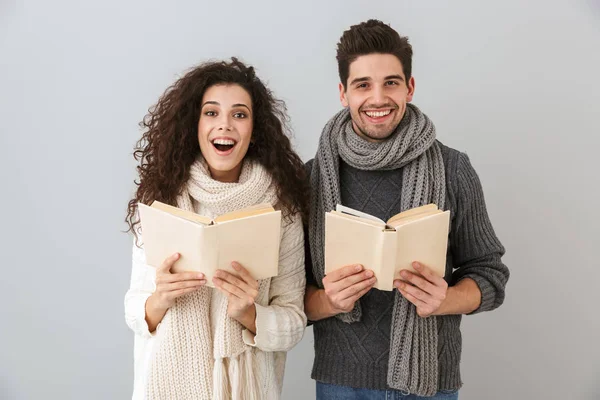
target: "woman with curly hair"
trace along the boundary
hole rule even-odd
[[[135,361],[134,399],[271,399],[280,397],[286,353],[301,340],[307,321],[302,307],[305,286],[303,218],[306,214],[307,192],[303,162],[293,151],[287,135],[287,117],[284,103],[276,99],[255,74],[254,69],[233,58],[230,62],[209,62],[194,68],[170,86],[141,123],[144,132],[134,151],[140,177],[135,197],[130,201],[126,220],[135,238],[131,284],[125,298],[126,322],[135,333]],[[206,287],[206,276],[197,272],[172,273],[171,268],[180,255],[174,253],[157,269],[146,264],[137,208],[138,201],[148,205],[155,200],[211,217],[260,203],[269,203],[283,212],[278,276],[257,282],[241,264],[232,263],[235,274],[222,270],[217,272],[213,280],[216,290]]]

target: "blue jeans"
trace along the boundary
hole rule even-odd
[[[382,390],[362,389],[319,382],[317,380],[316,385],[316,399],[319,400],[403,400],[458,400],[458,391],[441,391],[437,393],[432,397],[424,397],[411,394],[405,394],[400,391],[394,390]]]

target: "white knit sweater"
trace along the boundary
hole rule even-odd
[[[301,340],[306,324],[306,317],[303,310],[303,301],[305,288],[304,245],[303,227],[299,217],[295,217],[291,223],[282,222],[282,231],[280,249],[279,274],[271,279],[269,289],[264,295],[269,298],[259,302],[269,306],[256,305],[256,336],[246,329],[242,333],[243,342],[255,348],[256,361],[261,371],[256,371],[261,380],[260,385],[263,399],[279,399],[281,394],[286,356],[286,352]],[[155,332],[151,333],[145,319],[145,302],[155,289],[155,268],[146,264],[144,251],[134,245],[130,288],[125,297],[125,315],[127,324],[135,332],[134,355],[134,378],[133,399],[145,399],[149,366],[154,348],[157,343],[156,336],[160,335],[161,325],[158,326]],[[202,213],[202,208],[196,211]]]

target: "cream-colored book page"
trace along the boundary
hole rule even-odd
[[[348,265],[362,264],[366,269],[371,269],[377,277],[381,270],[381,251],[383,227],[373,225],[369,223],[354,219],[350,219],[332,212],[328,212],[325,217],[325,274]]]
[[[337,203],[335,211],[342,214],[356,217],[365,219],[370,221],[377,222],[383,225],[385,225],[384,221],[376,217],[371,215],[351,208]]]
[[[422,214],[430,214],[438,211],[437,205],[432,203],[418,207],[406,210],[391,217],[387,222],[390,225],[394,225],[394,222],[413,217]]]
[[[416,261],[434,270],[437,275],[443,277],[445,273],[445,269],[450,215],[449,210],[441,213],[436,214],[419,219],[407,224],[401,225],[397,229],[396,263],[395,268],[394,279],[400,279],[400,271],[404,269],[415,272],[412,263]]]
[[[217,268],[236,273],[231,266],[232,261],[236,261],[246,268],[255,279],[264,279],[278,275],[279,249],[281,237],[281,210],[218,223],[214,226],[218,233],[218,255],[216,263]]]
[[[386,225],[383,221],[379,220],[368,219],[357,216],[344,213],[334,210],[329,213],[334,214],[340,217],[356,221],[360,223],[372,225],[382,229],[384,229]]]
[[[162,203],[158,201],[154,201],[151,206],[151,207],[173,215],[182,218],[195,222],[201,223],[209,226],[212,222],[210,218],[185,210]]]
[[[224,214],[217,217],[213,220],[217,223],[220,223],[232,220],[237,219],[258,215],[271,212],[275,212],[274,208],[270,204],[265,203],[256,205]]]
[[[213,281],[214,274],[218,268],[219,244],[219,240],[218,225],[211,225],[203,228],[198,250],[199,256],[195,270],[197,270],[205,275],[207,281],[206,286],[210,287],[214,287]],[[175,272],[182,272],[187,270],[177,265],[177,262],[174,267]]]
[[[182,218],[176,218],[162,210],[139,203],[138,207],[142,230],[143,244],[148,264],[155,267],[160,267],[165,259],[176,253],[180,253],[181,257],[172,268],[172,272],[189,271],[201,271],[203,258],[201,247],[205,226]]]
[[[418,220],[423,219],[430,216],[443,213],[444,212],[440,210],[436,210],[434,211],[426,212],[399,219],[394,220],[389,222],[388,224],[390,227],[397,228],[402,225],[408,224]]]

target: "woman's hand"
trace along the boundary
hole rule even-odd
[[[171,273],[171,269],[174,264],[181,256],[176,253],[166,259],[156,271],[156,290],[148,299],[146,303],[146,320],[149,326],[150,332],[153,332],[164,316],[167,310],[172,307],[178,297],[197,290],[206,284],[206,279],[203,273],[193,272]]]
[[[219,290],[228,297],[228,315],[242,324],[249,330],[255,333],[256,329],[255,323],[256,315],[255,301],[258,295],[259,286],[258,281],[253,278],[248,271],[237,262],[233,262],[232,266],[238,274],[236,275],[223,270],[217,270],[213,278],[213,282],[218,290]]]

